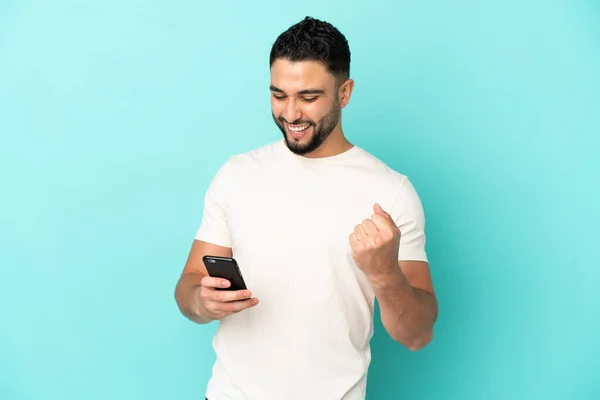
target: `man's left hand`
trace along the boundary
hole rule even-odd
[[[379,277],[384,277],[394,270],[398,268],[398,255],[401,233],[390,215],[381,208],[378,204],[374,204],[374,213],[370,219],[366,219],[360,224],[355,226],[354,232],[350,233],[349,240],[352,256],[357,266],[371,279],[375,279]]]

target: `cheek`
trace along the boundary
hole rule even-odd
[[[318,124],[327,114],[329,110],[323,105],[315,104],[309,104],[304,109],[304,115],[309,119]]]
[[[276,115],[274,116],[279,116],[281,113],[281,107],[278,101],[271,100],[271,106],[272,112]]]

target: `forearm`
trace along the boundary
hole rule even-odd
[[[431,341],[433,334],[433,328],[437,315],[437,301],[433,295],[425,291],[412,287],[399,269],[397,272],[378,281],[372,282],[372,286],[379,303],[382,322],[386,330],[394,340],[402,344],[412,351],[418,350]]]
[[[190,272],[182,275],[176,287],[175,294],[175,298],[178,306],[182,314],[192,321],[199,324],[206,324],[212,321],[207,312],[196,299],[195,292],[199,290],[201,281],[204,276],[201,272]]]

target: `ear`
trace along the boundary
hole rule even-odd
[[[339,101],[341,108],[343,108],[349,103],[350,99],[354,86],[354,81],[351,79],[347,79],[341,84],[339,88],[338,95]]]

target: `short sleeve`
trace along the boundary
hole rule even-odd
[[[401,233],[398,260],[428,261],[425,248],[425,219],[423,207],[420,198],[411,182],[406,177],[403,183],[397,194],[396,198],[390,211],[390,214],[399,228]]]
[[[204,207],[201,222],[194,239],[207,242],[224,247],[232,247],[232,239],[228,224],[228,190],[230,177],[229,172],[228,163],[224,163],[213,178],[204,196]]]

